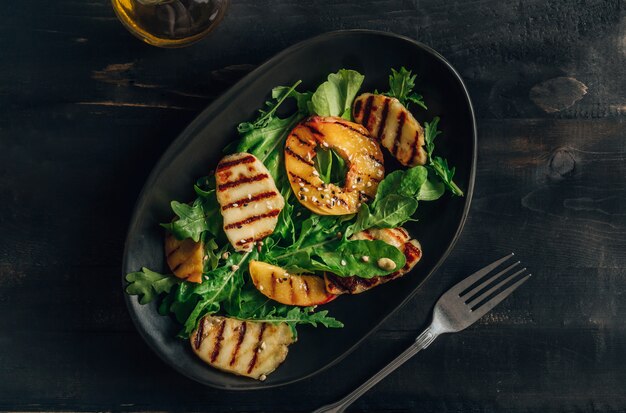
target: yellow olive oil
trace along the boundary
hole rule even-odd
[[[112,0],[113,7],[118,17],[127,29],[137,37],[149,44],[161,47],[182,47],[199,40],[211,31],[221,21],[228,6],[229,0]]]

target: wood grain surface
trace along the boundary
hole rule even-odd
[[[107,0],[22,0],[3,4],[0,20],[0,268],[0,410],[161,411],[215,411],[276,412],[309,411],[348,392],[407,346],[428,320],[414,314],[425,314],[439,295],[467,273],[510,251],[515,251],[535,275],[534,279],[476,326],[455,336],[445,336],[359,400],[351,411],[394,412],[626,412],[626,16],[622,0],[341,1],[234,1],[222,24],[207,40],[180,50],[160,50],[137,41],[119,24]],[[152,353],[133,328],[122,298],[120,271],[124,238],[134,201],[148,173],[166,147],[203,108],[256,65],[291,44],[328,30],[367,28],[391,31],[420,40],[438,50],[459,70],[471,91],[479,123],[479,159],[474,203],[463,235],[443,269],[430,279],[418,295],[341,364],[299,384],[268,391],[233,393],[203,387],[174,372]]]

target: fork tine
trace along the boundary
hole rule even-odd
[[[459,294],[474,284],[504,262],[515,255],[512,253],[490,264],[474,273],[458,283],[448,291],[453,293]]]
[[[519,260],[503,270],[499,272],[468,292],[460,297],[465,298],[465,302],[469,300],[480,291],[504,274],[509,272],[509,271],[521,263]]]
[[[491,310],[531,277],[531,274],[528,274],[495,296],[487,302],[480,307],[472,311],[474,317],[476,317],[476,320],[480,318],[484,315]]]
[[[483,301],[483,300],[496,291],[505,284],[524,272],[527,270],[524,268],[510,275],[490,288],[479,296],[470,300],[467,305],[471,308]],[[499,273],[498,275],[504,272]]]

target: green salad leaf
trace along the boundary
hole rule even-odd
[[[333,73],[328,76],[328,80],[320,85],[312,96],[310,107],[310,111],[321,116],[339,116],[348,120],[352,120],[351,111],[352,104],[364,80],[364,76],[353,70],[341,69],[337,73]]]
[[[456,196],[464,196],[463,192],[453,180],[456,168],[448,166],[447,160],[438,156],[433,157],[434,147],[434,140],[441,132],[437,129],[439,121],[439,117],[435,117],[432,122],[425,122],[425,145],[429,160],[429,166],[441,179],[446,187]]]
[[[155,272],[147,268],[143,267],[140,272],[133,272],[126,275],[125,279],[129,283],[126,288],[126,292],[130,295],[137,295],[139,299],[139,304],[146,304],[154,300],[158,295],[171,292],[172,288],[182,281],[172,275],[166,275]]]
[[[397,98],[407,109],[410,103],[414,103],[423,108],[424,110],[428,108],[423,100],[423,96],[413,92],[413,88],[415,87],[415,83],[416,75],[412,75],[412,72],[407,70],[405,67],[401,67],[399,72],[392,68],[392,72],[389,78],[389,86],[390,88],[388,92],[384,93],[387,96]]]
[[[315,160],[315,165],[321,180],[327,184],[332,183],[336,185],[343,186],[348,169],[346,161],[332,149],[319,148],[316,153]]]
[[[213,183],[213,188],[201,187],[198,182],[194,188],[198,196],[191,205],[182,203],[173,200],[170,205],[176,216],[175,220],[170,223],[164,223],[160,225],[172,233],[179,240],[190,238],[197,242],[199,241],[202,233],[206,231],[216,237],[221,236],[222,218],[214,187],[214,179],[212,179]]]
[[[261,294],[251,283],[247,283],[240,291],[240,294],[225,307],[226,312],[229,316],[243,320],[248,320],[258,322],[267,322],[274,323],[285,322],[290,326],[294,338],[297,338],[297,332],[295,328],[297,324],[309,324],[315,326],[318,324],[331,328],[339,328],[344,327],[342,323],[334,318],[329,316],[327,310],[315,312],[313,307],[294,307],[281,304],[274,301]]]

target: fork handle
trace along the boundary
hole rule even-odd
[[[312,413],[340,413],[345,411],[345,409],[370,389],[420,351],[428,346],[437,338],[438,334],[431,325],[419,335],[414,343],[386,366],[357,388],[339,401],[322,407]]]

